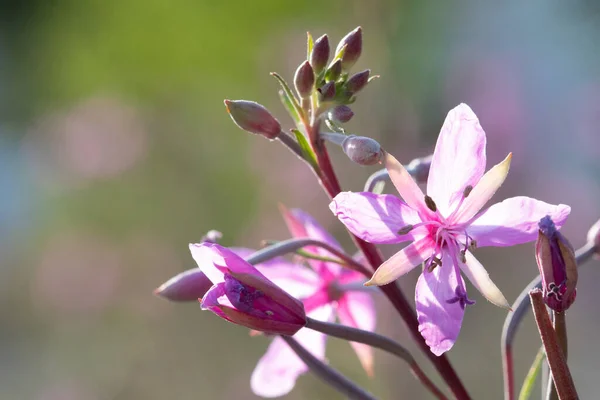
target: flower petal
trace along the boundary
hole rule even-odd
[[[395,158],[390,154],[386,152],[384,155],[383,161],[392,182],[400,195],[407,205],[424,215],[431,215],[432,213],[425,204],[424,199],[425,197],[422,191],[404,166]]]
[[[513,153],[509,153],[507,157],[500,163],[491,168],[479,181],[462,204],[448,219],[454,223],[466,223],[488,202],[505,180],[508,173]]]
[[[408,272],[428,258],[432,255],[435,248],[435,244],[430,238],[423,238],[410,244],[398,252],[382,264],[375,272],[371,279],[365,283],[365,286],[375,285],[380,286],[391,282]]]
[[[471,282],[481,293],[485,298],[495,305],[503,308],[510,309],[510,305],[507,301],[502,293],[496,285],[494,284],[485,268],[483,266],[468,250],[465,255],[466,259],[466,264],[461,263],[460,266],[463,272]]]
[[[272,342],[264,356],[259,361],[251,377],[251,389],[256,395],[269,398],[283,396],[292,390],[298,377],[309,369],[306,366],[281,338],[275,338]],[[304,328],[293,336],[298,342],[309,350],[313,355],[322,360],[325,358],[325,345],[327,336],[319,332]],[[328,305],[309,313],[312,318],[328,321],[332,320],[332,308]]]
[[[339,300],[337,312],[341,323],[345,325],[372,332],[375,328],[376,319],[375,304],[370,294],[362,292],[352,291],[347,293]],[[356,353],[363,367],[369,376],[373,376],[373,352],[370,346],[363,344],[354,342],[350,342]]]
[[[448,113],[440,132],[432,159],[429,176],[427,182],[427,193],[435,202],[442,215],[448,216],[455,205],[462,198],[465,188],[470,185],[474,188],[485,172],[486,160],[486,137],[477,117],[468,105],[460,104]]]
[[[528,197],[521,196],[507,199],[491,206],[479,215],[471,224],[467,230],[469,235],[476,240],[478,247],[489,246],[505,247],[530,242],[536,240],[538,233],[538,224],[540,219],[548,215],[555,223],[558,229],[564,224],[571,210],[569,206],[561,204],[553,205]]]
[[[218,257],[212,249],[211,245],[207,243],[200,243],[196,244],[189,244],[189,248],[193,258],[201,270],[211,281],[214,284],[224,281],[223,271],[216,267],[214,263],[215,258]],[[221,264],[224,262],[220,259]]]
[[[381,195],[368,192],[359,193],[347,192],[342,192],[333,199],[329,206],[331,210],[339,219],[353,234],[370,243],[383,244],[398,243],[409,240],[414,240],[413,232],[402,235],[397,233],[406,226],[420,223],[419,214],[394,195]]]
[[[419,323],[419,331],[434,354],[438,356],[449,350],[455,343],[461,328],[464,310],[459,302],[447,302],[456,296],[457,287],[464,286],[461,276],[457,274],[450,257],[445,256],[442,261],[443,265],[437,267],[431,272],[424,270],[417,282],[415,296],[417,316]]]

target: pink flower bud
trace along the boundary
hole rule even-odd
[[[209,243],[189,244],[192,255],[199,267],[211,280],[214,285],[203,298],[201,304],[202,309],[209,310],[227,321],[259,331],[271,334],[293,335],[306,324],[306,317],[303,303],[296,299],[270,281],[253,266],[230,250],[217,244]]]
[[[170,301],[182,302],[197,301],[203,297],[213,284],[199,268],[195,268],[183,272],[173,277],[159,287],[153,293]]]
[[[342,71],[342,64],[340,59],[338,59],[330,65],[325,74],[325,80],[328,82],[333,82],[337,80],[340,76]]]
[[[314,88],[315,78],[313,70],[309,62],[305,61],[300,65],[296,71],[294,78],[294,84],[298,93],[301,98],[306,98],[310,97],[312,93]]]
[[[578,276],[577,265],[573,249],[571,245],[568,241],[557,229],[554,223],[550,217],[546,216],[539,221],[539,229],[538,238],[536,244],[536,259],[542,280],[542,288],[545,304],[556,312],[562,312],[569,308],[574,301],[576,296],[576,287]]]
[[[339,43],[336,49],[336,55],[340,52],[343,47],[345,47],[344,53],[341,59],[342,61],[342,68],[346,71],[350,69],[356,62],[359,58],[361,54],[362,50],[362,27],[358,27],[352,31],[345,36]]]
[[[373,139],[367,137],[357,136],[350,136],[342,142],[342,147],[345,154],[353,161],[360,165],[373,165],[381,161],[382,153],[380,144]]]
[[[329,119],[333,120],[334,122],[343,123],[350,121],[354,114],[352,110],[348,106],[344,105],[340,105],[333,108],[328,114]]]
[[[589,230],[588,232],[587,239],[589,243],[593,243],[596,248],[596,254],[600,254],[600,220],[598,220]]]
[[[368,82],[370,71],[369,69],[360,72],[355,74],[347,81],[346,85],[346,89],[350,94],[354,94],[358,92],[365,87]]]
[[[315,41],[313,47],[312,51],[310,55],[310,63],[312,67],[315,74],[320,74],[323,70],[327,64],[329,58],[330,52],[329,40],[327,35],[323,35]]]
[[[281,125],[264,106],[252,101],[242,100],[224,100],[226,108],[230,116],[236,125],[242,129],[248,132],[262,135],[270,139],[274,139],[281,133]]]
[[[328,82],[319,89],[318,88],[319,94],[319,100],[322,102],[329,101],[335,98],[336,93],[335,84],[334,82]]]

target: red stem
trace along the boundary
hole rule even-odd
[[[507,344],[503,356],[503,367],[505,379],[504,395],[506,400],[514,400],[514,374],[513,367],[512,344]]]
[[[431,361],[458,400],[470,400],[469,395],[449,361],[445,355],[436,356],[432,353],[418,330],[418,323],[416,314],[401,290],[395,283],[379,287],[400,315],[413,338],[423,352]],[[323,142],[318,136],[318,130],[308,124],[304,124],[312,146],[316,154],[320,170],[319,174],[322,185],[332,199],[342,191],[334,171],[326,148]],[[349,232],[357,247],[362,251],[374,271],[383,263],[382,257],[375,245],[364,241]]]

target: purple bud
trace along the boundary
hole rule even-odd
[[[294,84],[298,93],[301,98],[306,98],[310,97],[312,93],[314,88],[315,78],[313,70],[309,62],[305,61],[300,65],[296,71],[294,78]]]
[[[342,142],[343,151],[350,159],[360,165],[373,165],[381,161],[382,154],[380,144],[373,139],[367,137],[357,136],[350,136]]]
[[[413,159],[406,167],[407,170],[414,179],[419,183],[425,183],[428,177],[432,159],[432,155],[429,156]]]
[[[242,129],[248,132],[262,135],[270,139],[274,139],[281,133],[281,125],[264,106],[252,101],[240,100],[224,100],[226,108],[230,116],[236,125]]]
[[[536,242],[536,259],[542,280],[542,289],[546,305],[557,312],[562,312],[569,308],[574,301],[576,296],[576,286],[578,278],[577,264],[572,246],[568,241],[557,229],[554,223],[550,217],[546,216],[539,221],[539,229],[538,238]]]
[[[356,62],[359,58],[361,54],[362,50],[362,27],[358,27],[346,35],[339,43],[336,49],[336,55],[340,52],[343,47],[345,47],[344,53],[341,59],[342,61],[342,68],[346,71],[350,69]]]
[[[312,51],[310,55],[310,63],[313,69],[315,74],[320,74],[325,67],[328,61],[330,53],[330,49],[328,37],[327,35],[323,35],[315,41],[313,47]]]
[[[154,294],[171,301],[180,302],[186,302],[197,301],[202,298],[205,294],[213,285],[211,281],[207,277],[199,268],[195,268],[183,272],[173,277],[159,287],[154,292]]]
[[[325,78],[328,82],[332,81],[336,81],[340,76],[342,71],[342,64],[340,59],[338,59],[330,65],[325,74]]]
[[[345,123],[351,120],[354,114],[352,110],[348,106],[344,105],[340,105],[333,108],[328,114],[329,119],[335,122],[341,123]]]
[[[590,229],[588,232],[587,239],[589,243],[593,243],[596,249],[596,254],[600,256],[600,220],[598,220]]]
[[[322,102],[333,100],[336,94],[335,83],[336,82],[328,82],[320,88],[318,90],[320,95],[319,96],[319,100]]]
[[[358,92],[365,87],[368,82],[370,70],[368,69],[361,72],[354,74],[346,83],[346,89],[350,94],[354,94]]]

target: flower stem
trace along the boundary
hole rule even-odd
[[[568,350],[567,329],[566,325],[565,312],[553,312],[553,323],[556,336],[559,346],[563,353],[565,361],[566,362],[568,358]],[[552,375],[550,374],[548,381],[548,385],[547,398],[550,400],[558,400],[559,397],[554,384]]]
[[[278,140],[282,142],[288,149],[294,153],[301,159],[306,161],[302,153],[302,151],[300,147],[296,141],[290,136],[286,133],[285,132],[281,132],[277,137]]]
[[[324,363],[313,355],[293,338],[288,336],[280,336],[298,356],[310,369],[316,376],[351,399],[358,400],[376,400],[376,398],[334,369]]]
[[[530,368],[522,386],[518,399],[519,400],[528,400],[531,396],[536,379],[539,374],[545,355],[543,345],[539,350]]]
[[[402,359],[408,364],[413,375],[438,399],[447,400],[447,398],[424,373],[418,365],[412,355],[402,346],[398,343],[387,337],[376,333],[342,325],[333,323],[319,321],[311,318],[307,318],[307,328],[321,332],[331,336],[354,342],[363,343],[395,355]]]
[[[547,311],[543,298],[542,290],[535,289],[530,292],[530,298],[535,319],[545,351],[549,367],[554,380],[554,385],[560,400],[573,400],[578,399],[578,395],[558,339]]]

